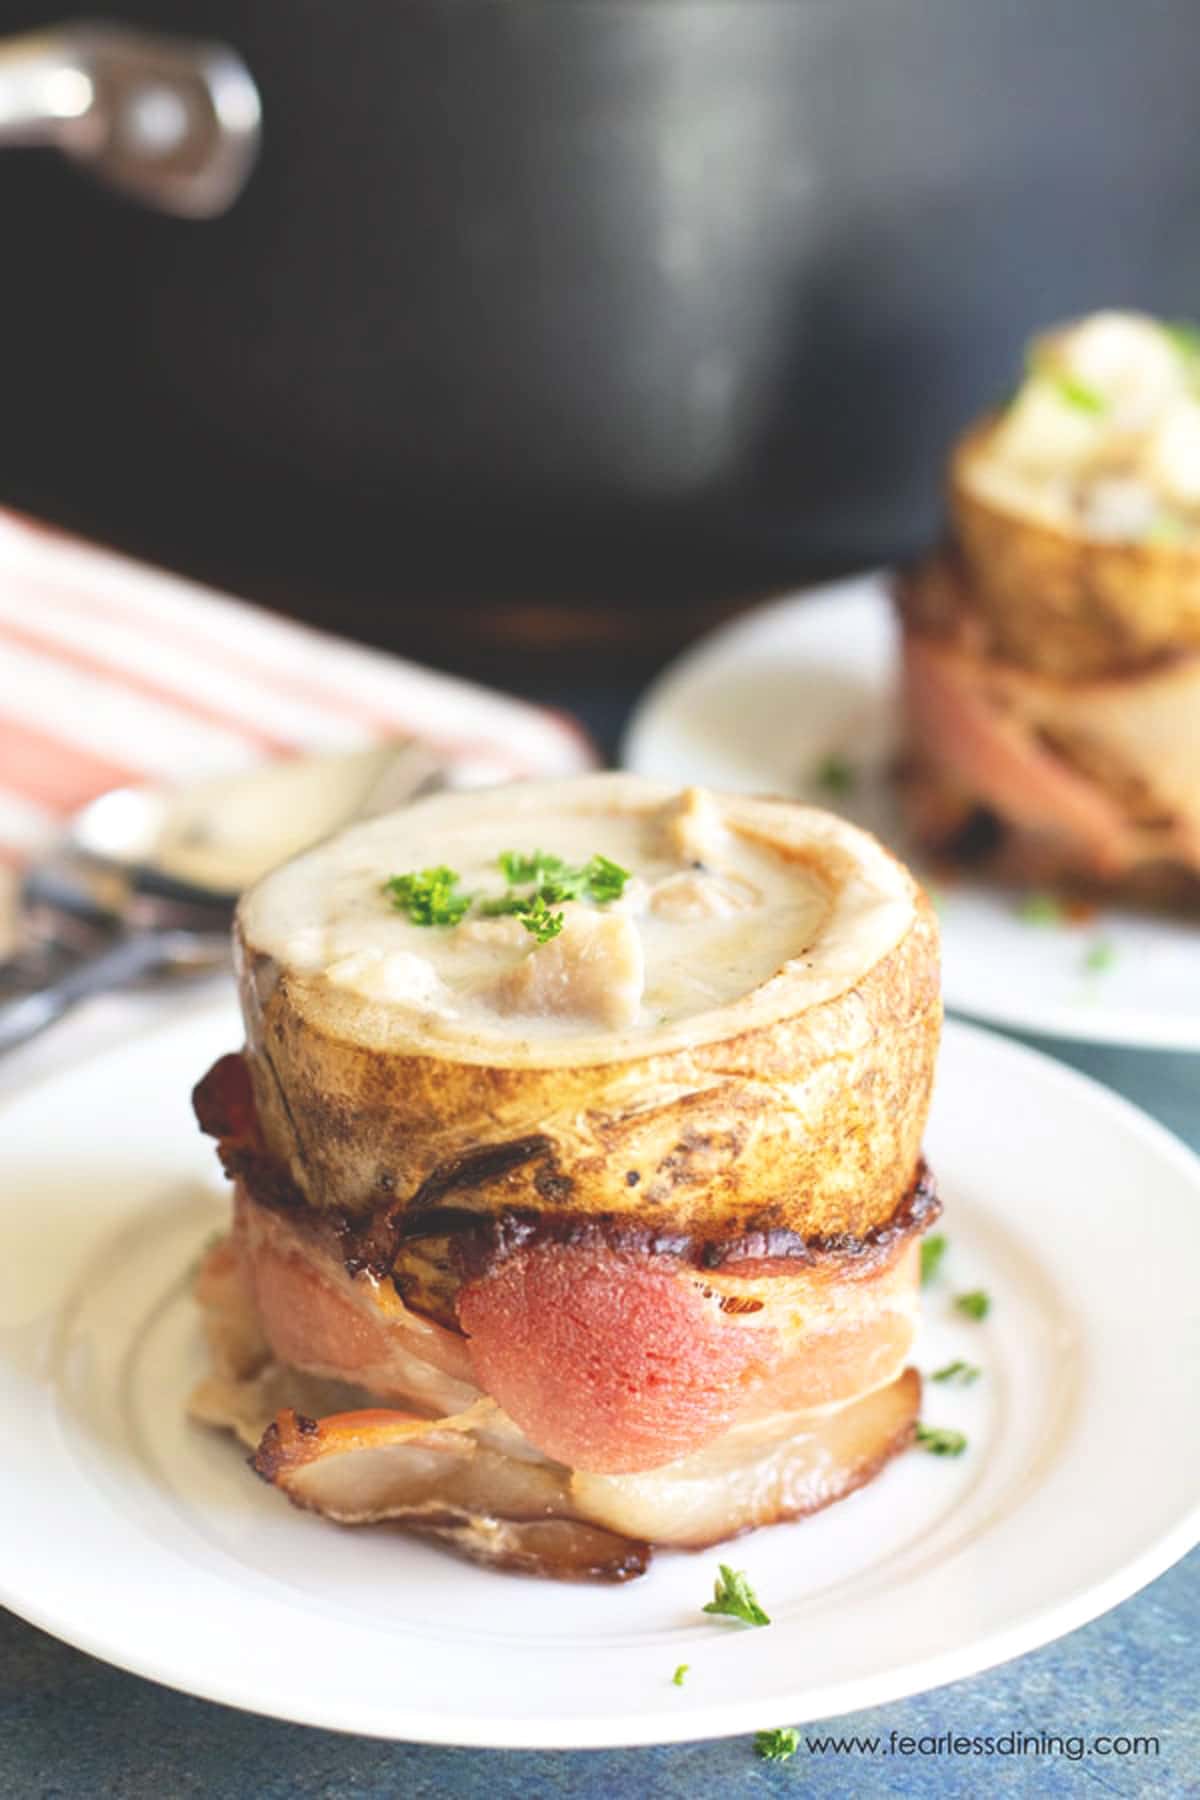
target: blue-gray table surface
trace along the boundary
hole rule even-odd
[[[1040,1797],[1088,1791],[1133,1796],[1200,1795],[1200,1705],[1197,1663],[1200,1561],[1199,1550],[1123,1605],[1068,1637],[1002,1667],[911,1699],[802,1730],[799,1753],[781,1765],[759,1760],[749,1738],[652,1749],[553,1753],[445,1749],[356,1738],[254,1717],[176,1693],[108,1667],[0,1611],[0,1800],[187,1800],[243,1800],[417,1800],[447,1795],[496,1800],[563,1795],[585,1800],[677,1800],[791,1793],[850,1800],[876,1795],[963,1796],[992,1793]],[[1200,1152],[1200,1058],[1027,1039],[1133,1099]],[[1047,1734],[1064,1740],[1057,1754],[947,1754],[928,1745],[949,1732],[963,1739]],[[602,741],[612,746],[614,715],[608,696],[570,696]],[[818,1736],[881,1738],[887,1748],[891,1733],[916,1745],[907,1753],[816,1746]],[[1135,1754],[1099,1753],[1094,1741],[1108,1736],[1157,1740]],[[1131,1420],[1130,1454],[1137,1455],[1136,1420]]]

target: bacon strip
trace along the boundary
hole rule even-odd
[[[467,1417],[431,1422],[398,1412],[367,1410],[314,1421],[291,1411],[282,1411],[266,1432],[251,1464],[264,1480],[280,1488],[293,1503],[345,1524],[395,1522],[444,1540],[480,1562],[563,1579],[625,1580],[645,1572],[650,1546],[573,1518],[563,1473],[548,1465],[517,1461],[480,1446],[468,1433]]]
[[[645,1473],[619,1476],[580,1473],[539,1455],[492,1401],[478,1400],[463,1413],[430,1420],[407,1409],[378,1407],[359,1390],[289,1368],[262,1353],[222,1360],[223,1345],[253,1343],[257,1315],[227,1243],[210,1252],[197,1285],[206,1316],[219,1327],[213,1341],[217,1372],[199,1385],[189,1405],[194,1418],[229,1429],[256,1448],[252,1466],[295,1504],[345,1524],[395,1523],[437,1538],[463,1553],[497,1566],[560,1578],[623,1580],[644,1570],[652,1543],[700,1547],[758,1525],[811,1512],[859,1486],[910,1441],[921,1388],[913,1370],[852,1403],[809,1411],[783,1409],[744,1419],[703,1451]]]
[[[879,1265],[846,1277],[829,1264],[766,1276],[697,1271],[674,1257],[619,1253],[602,1244],[534,1243],[511,1253],[458,1292],[459,1333],[406,1308],[390,1282],[364,1270],[351,1277],[337,1253],[288,1214],[254,1202],[239,1183],[234,1211],[239,1268],[273,1357],[312,1375],[347,1382],[392,1402],[414,1403],[427,1412],[458,1412],[486,1392],[539,1452],[571,1466],[603,1473],[653,1468],[695,1451],[743,1418],[840,1403],[893,1381],[908,1359],[915,1326],[917,1277],[915,1239],[900,1241]]]
[[[616,1476],[576,1473],[571,1480],[572,1499],[586,1516],[613,1529],[647,1537],[651,1542],[692,1549],[706,1548],[750,1529],[811,1515],[865,1485],[912,1442],[920,1406],[922,1381],[911,1367],[885,1387],[845,1405],[823,1411],[784,1413],[758,1425],[738,1427],[696,1455],[646,1473]]]
[[[267,1340],[278,1359],[309,1372],[352,1382],[386,1399],[415,1401],[431,1410],[459,1412],[478,1395],[475,1373],[462,1335],[407,1309],[390,1282],[364,1270],[351,1277],[340,1258],[289,1216],[253,1202],[240,1182],[235,1191],[235,1235],[242,1266]]]
[[[1100,875],[1117,874],[1129,857],[1124,817],[1114,801],[1055,757],[1018,718],[1006,714],[987,693],[985,664],[929,641],[910,636],[905,643],[905,692],[910,731],[918,751],[952,770],[955,780],[973,799],[991,807],[1006,820],[1031,830],[1058,833],[1076,847],[1078,855]]]
[[[765,1254],[701,1268],[686,1241],[636,1232],[610,1241],[601,1231],[543,1237],[538,1227],[486,1235],[465,1256],[468,1278],[449,1287],[447,1325],[404,1304],[383,1262],[375,1269],[345,1254],[344,1231],[300,1202],[260,1203],[242,1178],[235,1185],[236,1244],[242,1275],[273,1357],[312,1376],[349,1382],[387,1402],[414,1404],[427,1414],[460,1412],[482,1392],[494,1399],[531,1447],[566,1466],[601,1474],[649,1470],[696,1452],[740,1421],[845,1402],[889,1384],[906,1365],[916,1323],[916,1238],[938,1209],[923,1175],[902,1212],[876,1243],[825,1247],[809,1261]],[[248,1076],[240,1057],[220,1059],[195,1092],[202,1127],[218,1136],[227,1167],[257,1166],[258,1134]]]
[[[1173,861],[1200,871],[1200,658],[1113,680],[1067,683],[1021,670],[908,630],[904,645],[905,695],[910,742],[918,758],[970,801],[982,804],[1019,831],[1058,847],[1063,866],[1102,880],[1116,879],[1141,865]],[[1053,745],[1075,743],[1090,772],[1074,766]],[[1109,777],[1090,773],[1092,763]]]
[[[699,1450],[740,1419],[845,1402],[894,1380],[906,1362],[915,1328],[916,1254],[903,1248],[880,1271],[858,1280],[840,1280],[825,1270],[759,1277],[702,1276],[671,1259],[620,1255],[591,1245],[535,1244],[512,1255],[459,1293],[459,1310],[479,1388],[491,1395],[540,1451],[580,1470],[612,1474],[652,1469]]]

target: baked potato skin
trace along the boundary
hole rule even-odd
[[[508,1210],[613,1215],[646,1226],[722,1241],[755,1231],[784,1229],[807,1238],[865,1234],[888,1221],[913,1185],[929,1101],[941,1021],[937,923],[929,902],[917,891],[913,920],[901,940],[856,985],[795,1016],[718,1042],[601,1065],[563,1068],[501,1067],[369,1047],[332,1028],[321,984],[301,982],[243,943],[239,946],[240,991],[247,1032],[246,1053],[265,1145],[314,1207],[364,1214],[382,1207],[452,1206],[493,1214]]]
[[[1028,669],[1072,680],[1132,672],[1171,654],[1200,649],[1200,546],[1159,541],[1113,542],[1086,537],[1001,506],[980,492],[971,474],[987,451],[997,416],[991,414],[961,438],[952,456],[949,473],[949,502],[953,528],[967,576],[968,605],[983,626],[991,653]]]

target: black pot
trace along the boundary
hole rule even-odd
[[[1023,338],[1038,323],[1102,304],[1139,304],[1174,315],[1200,311],[1200,161],[1195,154],[1200,38],[1191,0],[488,0],[167,0],[123,7],[126,22],[223,39],[243,55],[262,92],[263,155],[245,193],[224,218],[171,219],[104,192],[57,159],[26,153],[0,156],[6,357],[0,471],[4,491],[213,574],[327,611],[332,593],[470,592],[481,598],[681,601],[909,551],[935,528],[941,455],[955,430],[1010,381]],[[411,645],[431,624],[399,603],[368,628]],[[0,31],[54,18],[48,6],[0,3]]]

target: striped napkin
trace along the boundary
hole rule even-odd
[[[108,788],[133,782],[183,783],[301,752],[351,750],[398,737],[418,737],[454,763],[482,764],[495,778],[575,773],[596,760],[586,738],[568,718],[302,626],[0,509],[0,863],[17,864],[51,840],[68,814]]]

